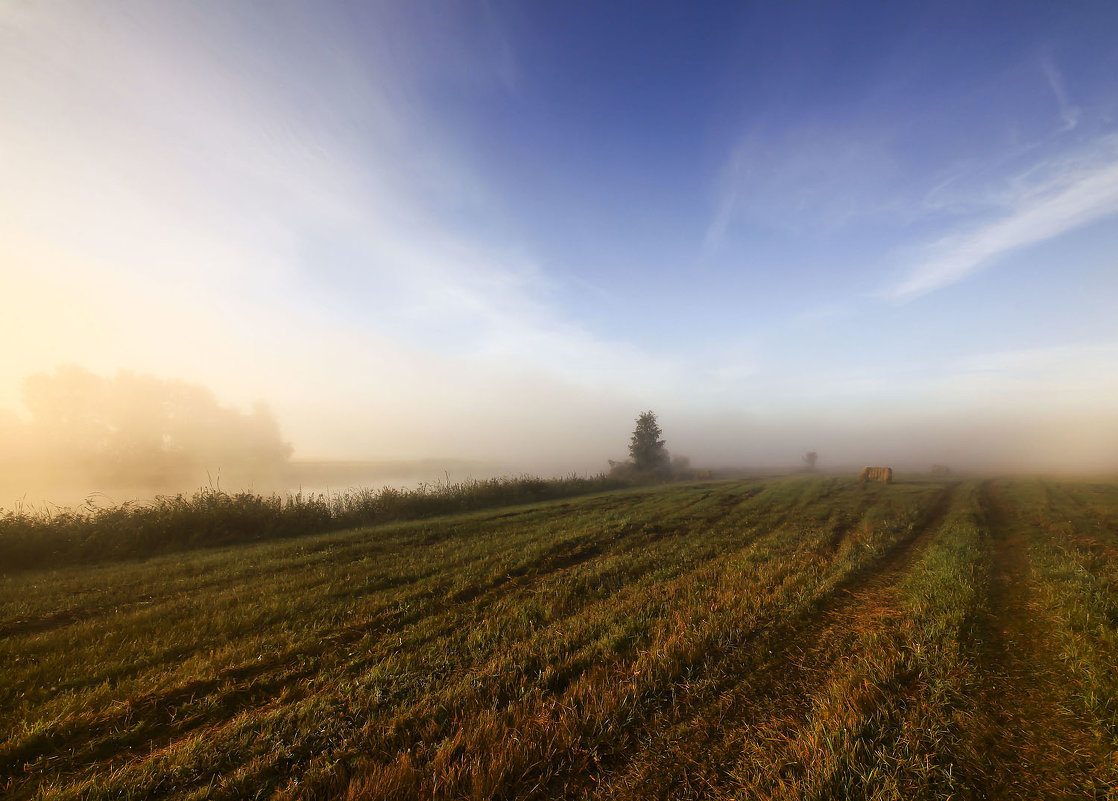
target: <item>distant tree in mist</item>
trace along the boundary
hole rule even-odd
[[[803,455],[802,459],[805,464],[808,471],[814,471],[815,469],[818,458],[817,452],[813,451],[809,451]]]
[[[655,413],[651,411],[645,411],[639,415],[636,421],[636,426],[632,435],[629,450],[632,461],[637,470],[648,472],[656,471],[666,466],[669,460],[669,455],[665,447],[665,440],[661,439],[663,431],[658,424]]]
[[[681,455],[671,456],[666,448],[662,430],[658,423],[655,413],[651,411],[645,411],[638,416],[629,447],[630,459],[622,462],[609,460],[610,476],[624,480],[640,482],[650,480],[687,479],[694,478],[699,472],[706,473],[709,478],[710,471],[696,471],[692,469],[690,458]]]
[[[24,401],[31,418],[19,431],[9,423],[9,435],[21,439],[23,457],[45,468],[79,474],[80,479],[111,483],[168,486],[185,481],[195,481],[207,471],[259,472],[273,469],[288,460],[292,448],[282,440],[277,423],[266,405],[257,403],[248,414],[219,404],[213,393],[204,387],[175,380],[164,380],[148,375],[123,372],[106,379],[74,365],[27,378],[24,387]]]

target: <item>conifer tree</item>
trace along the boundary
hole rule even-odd
[[[669,457],[665,447],[665,440],[661,439],[662,431],[658,424],[655,413],[649,410],[641,413],[636,422],[636,426],[631,439],[629,450],[634,466],[640,471],[651,471],[663,467],[667,462]]]

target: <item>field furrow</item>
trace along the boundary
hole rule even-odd
[[[332,674],[352,675],[363,663],[376,662],[375,641],[364,642],[357,659],[337,665],[338,650],[361,639],[369,625],[348,623],[340,632],[335,628],[321,629],[307,646],[236,664],[205,681],[193,680],[159,693],[130,698],[125,706],[96,711],[50,727],[9,751],[9,763],[30,752],[58,749],[66,753],[60,764],[56,755],[51,761],[55,771],[95,760],[105,749],[105,742],[90,749],[74,748],[73,738],[65,731],[96,741],[99,732],[115,732],[121,748],[143,749],[145,743],[162,743],[169,733],[183,734],[201,726],[215,727],[215,713],[229,720],[252,710],[253,697],[266,706],[271,700],[266,689],[284,687],[292,665],[307,674],[307,660],[321,655],[331,661],[309,664],[318,685],[328,685]],[[482,581],[491,586],[480,592],[425,592],[425,598],[396,598],[394,625],[376,624],[381,635],[391,628],[394,643],[387,643],[388,651],[404,646],[431,667],[448,664],[446,650],[452,635],[487,615],[487,609],[515,593],[530,594],[534,583],[547,578],[559,579],[579,561],[562,556],[592,540],[594,550],[602,550],[601,542],[611,543],[610,559],[627,561],[629,580],[661,563],[662,559],[627,559],[628,547],[618,547],[623,539],[639,533],[640,549],[656,554],[654,540],[660,540],[663,528],[672,525],[672,515],[657,506],[643,512],[639,496],[628,507],[637,514],[619,520],[598,515],[587,533],[549,539],[541,549],[538,540],[516,561],[504,561],[500,570],[489,570],[487,579],[478,569],[468,571],[478,577],[462,583],[468,590]],[[706,525],[756,491],[735,486],[721,495],[733,502],[712,504],[718,512],[689,517]],[[243,679],[255,675],[254,684],[265,692],[246,692],[234,678]],[[594,592],[574,592],[569,600],[578,603],[595,601]],[[444,670],[429,676],[428,685],[453,678]],[[686,558],[670,560],[682,568],[704,555],[689,554]],[[488,562],[505,549],[491,548],[481,550]],[[597,566],[608,571],[610,560],[598,559]],[[643,537],[645,526],[656,529],[650,537]],[[422,655],[423,649],[430,644],[433,654]],[[524,608],[513,610],[522,617]],[[451,565],[461,572],[461,563]]]
[[[668,687],[647,686],[644,675],[602,676],[599,692],[603,697],[616,696],[639,698],[643,702],[627,707],[624,726],[603,719],[610,736],[581,738],[567,745],[573,754],[552,754],[547,763],[551,776],[540,788],[544,795],[573,792],[613,763],[639,745],[639,739],[649,726],[648,716],[673,716],[674,710],[701,703],[705,695],[716,694],[738,681],[738,672],[744,664],[762,668],[769,651],[794,634],[794,622],[816,613],[825,600],[847,588],[881,559],[896,559],[906,543],[924,533],[926,526],[943,507],[944,494],[915,494],[911,500],[930,502],[923,512],[917,503],[904,514],[892,518],[877,531],[868,531],[866,541],[855,543],[836,561],[830,547],[831,533],[826,528],[785,530],[784,545],[797,551],[803,562],[781,588],[775,599],[732,598],[740,617],[719,618],[725,599],[713,599],[709,613],[704,607],[692,611],[692,625],[656,657],[669,660]],[[847,488],[846,500],[857,503],[859,490]],[[747,583],[755,589],[764,589],[764,583],[755,580]],[[556,764],[569,766],[564,770],[554,770]],[[579,758],[589,754],[591,762]],[[801,583],[806,576],[813,580]]]
[[[785,743],[806,724],[814,702],[853,656],[852,646],[864,637],[866,624],[885,629],[890,624],[890,600],[902,575],[925,548],[946,515],[954,486],[938,494],[919,520],[876,559],[849,572],[826,593],[804,609],[802,615],[778,620],[756,641],[751,652],[740,654],[732,665],[727,666],[722,683],[703,687],[695,699],[680,699],[646,731],[642,743],[622,769],[603,779],[592,795],[603,798],[702,797],[710,791],[726,792],[741,783],[742,774],[751,772],[741,756],[751,751],[755,766],[775,764],[787,771],[792,764],[787,758],[759,760],[760,752]],[[848,534],[858,522],[845,519],[831,530],[831,542]]]

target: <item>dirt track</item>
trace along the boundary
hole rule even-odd
[[[978,659],[980,688],[976,703],[975,730],[968,734],[976,763],[970,766],[976,792],[983,798],[1102,798],[1107,791],[1096,779],[1108,757],[1103,753],[1089,723],[1073,710],[1067,694],[1068,672],[1055,653],[1052,622],[1039,612],[1034,601],[1028,539],[1024,523],[1001,498],[996,483],[987,481],[981,488],[981,502],[989,525],[991,554],[988,603],[980,625]],[[1067,774],[1079,776],[1081,787],[1069,791]]]

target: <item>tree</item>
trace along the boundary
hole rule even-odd
[[[292,447],[282,440],[278,425],[266,405],[258,404],[247,414],[220,404],[212,392],[204,387],[175,380],[163,380],[149,375],[121,372],[114,377],[102,377],[76,366],[59,367],[54,374],[38,374],[25,379],[24,399],[31,418],[25,427],[26,457],[42,463],[56,474],[76,474],[74,480],[108,486],[149,487],[171,490],[199,481],[210,469],[243,474],[253,479],[286,465]]]
[[[629,450],[633,463],[637,470],[651,472],[666,466],[668,462],[669,456],[665,448],[665,441],[661,439],[662,431],[657,422],[655,413],[651,411],[645,411],[636,419],[636,426],[631,439]]]
[[[806,465],[808,471],[814,471],[816,463],[819,455],[814,451],[809,451],[801,458]]]

